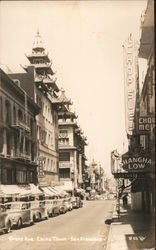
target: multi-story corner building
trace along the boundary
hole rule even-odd
[[[155,132],[155,119],[154,114],[155,108],[154,103],[155,89],[154,66],[154,0],[149,0],[147,4],[147,8],[144,14],[141,18],[141,37],[137,55],[136,56],[135,51],[131,49],[133,43],[131,37],[128,42],[132,45],[127,48],[127,58],[129,59],[127,67],[125,63],[125,83],[127,91],[127,111],[128,117],[127,128],[128,128],[127,132],[129,140],[129,151],[122,156],[123,169],[127,172],[123,178],[129,177],[132,184],[131,190],[132,204],[132,209],[136,211],[142,210],[148,212],[154,211],[154,192],[155,152],[154,140]],[[140,72],[141,70],[140,64],[134,59],[139,56],[147,61],[147,71],[142,84],[139,84],[138,73],[138,68]],[[130,71],[133,67],[134,71]],[[135,79],[133,83],[131,79]],[[131,93],[135,93],[132,97]]]
[[[20,184],[37,183],[37,147],[36,120],[36,116],[39,112],[40,108],[27,94],[21,87],[20,81],[13,81],[4,71],[0,69],[0,75],[1,79],[0,88],[0,184],[10,185],[11,184]]]
[[[14,79],[19,79],[21,82],[23,87],[27,93],[40,107],[40,113],[36,116],[37,124],[38,153],[37,157],[39,166],[38,176],[38,180],[40,185],[56,185],[59,181],[58,145],[58,115],[57,108],[61,103],[58,98],[56,92],[60,91],[57,86],[53,77],[54,73],[51,67],[51,62],[48,55],[45,50],[43,46],[41,37],[38,31],[37,33],[34,42],[31,55],[30,53],[27,57],[31,65],[23,67],[26,73],[11,74],[9,75]]]
[[[63,90],[62,93],[59,99],[65,106],[64,105],[64,110],[59,111],[58,117],[59,119],[59,170],[60,182],[71,182],[72,180],[73,188],[78,189],[76,188],[83,187],[83,176],[86,157],[85,159],[85,145],[87,145],[86,141],[86,137],[84,137],[76,121],[77,116],[72,112],[69,109],[69,105],[71,105],[71,101],[66,98],[65,94]]]
[[[146,11],[142,17],[141,24],[141,35],[139,51],[139,57],[145,59],[147,63],[147,69],[145,77],[143,83],[140,96],[139,109],[138,119],[136,124],[137,128],[137,134],[139,135],[140,143],[142,149],[145,153],[144,155],[149,158],[149,163],[148,170],[146,166],[145,173],[145,184],[143,189],[142,198],[142,207],[145,211],[150,212],[154,211],[154,203],[155,191],[154,193],[155,185],[155,140],[154,142],[155,136],[155,80],[154,73],[155,75],[154,69],[155,65],[154,60],[154,0],[149,0],[148,2]]]

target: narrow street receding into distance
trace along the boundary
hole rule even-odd
[[[0,236],[0,250],[29,250],[27,249],[36,250],[63,250],[65,246],[69,250],[84,250],[86,249],[91,250],[96,249],[100,250],[105,249],[110,225],[105,224],[105,220],[111,218],[114,200],[99,200],[97,201],[85,201],[83,208],[76,209],[63,215],[57,216],[41,222],[37,223],[32,226],[27,226],[19,230],[12,230],[12,232],[8,234]]]

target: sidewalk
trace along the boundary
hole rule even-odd
[[[155,234],[154,221],[149,214],[147,214],[139,212],[132,212],[130,206],[126,206],[124,209],[122,205],[120,208],[120,218],[115,221],[117,222],[112,222],[110,228],[109,234],[108,237],[107,246],[106,250],[136,250],[140,249],[144,250],[151,249],[155,249]]]

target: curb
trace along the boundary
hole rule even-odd
[[[106,246],[106,250],[111,250],[111,240],[112,236],[111,238],[112,232],[111,234],[112,228],[112,224],[111,222],[110,227],[107,240]],[[116,211],[116,204],[114,204],[114,207],[112,216],[111,220],[113,221],[113,216]]]

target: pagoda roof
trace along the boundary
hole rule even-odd
[[[58,100],[60,99],[54,96],[51,96],[51,98],[52,104],[56,104],[61,105],[62,104],[60,100]]]
[[[30,62],[31,64],[33,61],[33,59],[44,59],[45,62],[50,62],[50,60],[48,56],[49,55],[44,52],[45,51],[40,52],[42,51],[36,52],[33,51],[32,54],[28,55],[26,55],[26,56]]]
[[[69,126],[78,127],[77,122],[75,121],[60,121],[59,119],[58,123],[59,127],[64,126]]]
[[[56,79],[54,80],[50,79],[49,77],[45,77],[44,79],[43,77],[43,83],[47,85],[47,86],[52,88],[53,89],[57,92],[59,91],[59,89],[56,83]]]
[[[76,112],[66,111],[59,111],[58,116],[59,119],[63,117],[64,118],[68,119],[69,118],[77,118],[78,116],[74,113]]]
[[[65,90],[61,89],[61,94],[59,98],[62,102],[62,103],[71,105],[72,104],[71,100],[67,98],[65,94]]]
[[[51,68],[51,63],[39,63],[37,64],[32,64],[35,68],[35,69],[39,70],[42,69],[46,70],[46,73],[49,74],[53,75],[54,73]]]
[[[42,82],[36,82],[39,89],[47,92],[49,91],[48,87]]]
[[[37,73],[39,76],[39,71],[43,69],[44,70],[46,70],[46,73],[52,75],[54,75],[54,73],[51,68],[50,65],[44,64],[40,64],[42,63],[38,64],[30,64],[35,67]],[[23,69],[27,72],[28,72],[28,67],[30,66],[22,66]],[[40,75],[42,75],[41,73]]]
[[[42,39],[40,34],[38,30],[35,36],[35,38],[33,44],[33,50],[36,51],[44,51],[45,49],[44,50]]]

